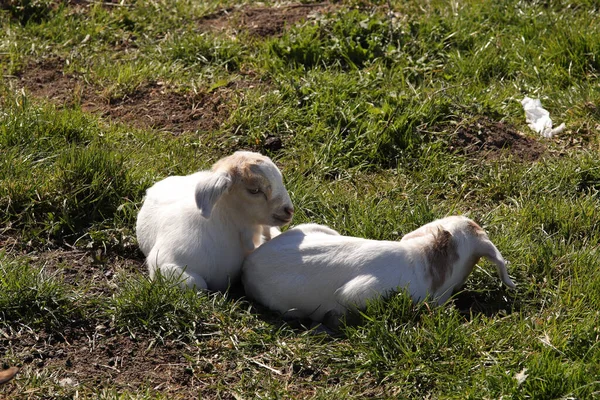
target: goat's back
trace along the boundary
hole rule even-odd
[[[251,297],[270,308],[290,316],[305,317],[320,321],[327,312],[334,311],[339,314],[344,314],[349,306],[364,306],[366,299],[385,294],[404,282],[421,279],[419,270],[403,268],[398,265],[404,258],[403,251],[397,242],[378,241],[339,235],[329,228],[312,225],[291,229],[264,244],[247,257],[244,263],[242,278],[246,292]]]
[[[171,218],[173,212],[179,213],[188,212],[195,212],[196,208],[194,195],[197,182],[210,174],[210,172],[202,171],[186,176],[171,176],[157,182],[146,191],[146,195],[136,221],[136,233],[139,246],[143,253],[147,256],[155,245],[160,227]]]

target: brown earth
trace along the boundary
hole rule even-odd
[[[152,128],[177,134],[196,130],[209,131],[217,129],[229,117],[235,91],[258,84],[251,80],[243,80],[235,81],[211,91],[197,94],[184,94],[172,91],[159,81],[143,84],[134,91],[120,98],[108,99],[102,95],[100,89],[88,83],[80,76],[63,72],[64,61],[54,58],[27,67],[18,76],[19,84],[35,97],[44,98],[60,106],[71,106],[78,103],[83,110],[94,113],[113,120],[123,122],[139,128]]]
[[[120,99],[112,101],[108,104],[100,102],[87,102],[83,110],[101,114],[115,120],[142,128],[150,128],[177,133],[199,130],[204,131],[211,131],[217,129],[229,116],[230,109],[228,105],[230,90],[221,89],[210,94],[190,95],[185,95],[178,93],[170,92],[157,83],[150,83],[140,87],[132,93]]]
[[[79,385],[99,391],[104,387],[111,388],[127,389],[135,393],[142,387],[153,389],[162,393],[177,393],[182,399],[195,394],[199,387],[192,385],[193,373],[185,359],[186,347],[183,343],[171,341],[161,342],[156,344],[147,339],[134,339],[121,333],[113,332],[102,325],[93,328],[87,327],[70,329],[64,332],[52,334],[44,331],[34,333],[20,332],[0,340],[0,348],[4,354],[7,350],[23,361],[20,379],[36,375],[43,371],[52,373],[52,378],[61,386],[76,389]],[[16,398],[21,394],[19,390],[20,384],[18,379],[0,390],[0,397]]]
[[[189,384],[193,376],[184,359],[185,344],[173,341],[166,341],[156,345],[146,338],[135,339],[109,328],[111,321],[85,321],[96,326],[72,326],[61,332],[53,332],[42,329],[35,331],[15,327],[13,332],[2,331],[0,338],[0,354],[10,354],[22,361],[20,379],[52,371],[50,378],[66,389],[75,389],[81,385],[98,390],[105,386],[109,388],[115,386],[120,389],[128,389],[135,392],[141,387],[159,388],[162,393],[178,392],[182,399],[196,393]],[[27,255],[31,261],[43,265],[47,271],[60,273],[65,281],[74,286],[89,288],[88,295],[111,296],[115,286],[114,278],[121,272],[142,269],[142,261],[115,257],[108,259],[103,253],[80,250],[55,250],[40,253],[34,252]],[[19,390],[20,384],[18,380],[0,389],[0,398],[27,398],[32,395],[36,398],[45,397],[41,394],[29,393],[25,397]],[[3,242],[7,249],[11,249],[11,238],[5,237]]]
[[[319,13],[324,13],[334,9],[332,4],[323,3],[294,4],[271,8],[246,6],[239,8],[227,8],[206,16],[199,21],[199,29],[206,30],[242,32],[248,32],[251,36],[262,37],[279,36],[288,28],[300,22],[314,17]]]
[[[492,120],[488,118],[483,117],[475,121],[471,121],[467,123],[462,123],[455,128],[450,140],[450,150],[463,154],[479,158],[496,159],[503,155],[510,155],[517,159],[524,161],[534,161],[538,159],[545,153],[546,149],[545,145],[538,141],[522,134],[513,126],[507,123]]]
[[[103,321],[92,317],[60,332],[42,329],[34,331],[26,328],[13,327],[13,331],[0,330],[0,354],[11,356],[19,360],[20,373],[16,380],[0,388],[0,398],[45,398],[46,393],[21,392],[20,387],[31,387],[29,380],[36,376],[42,376],[60,385],[69,394],[81,386],[98,391],[104,388],[137,393],[143,388],[179,399],[195,398],[200,393],[207,390],[194,372],[198,364],[185,358],[186,355],[197,361],[204,357],[196,346],[173,340],[156,342],[146,337],[132,337],[111,327],[111,320]],[[25,255],[34,263],[43,265],[46,271],[60,274],[62,279],[75,287],[88,288],[86,295],[111,296],[116,287],[115,278],[122,273],[130,273],[144,268],[140,260],[123,258],[116,256],[107,257],[103,252],[78,250],[54,250],[43,252],[32,252]],[[23,247],[17,245],[14,238],[4,236],[1,242],[7,250]],[[204,374],[206,380],[211,380],[210,374]],[[10,366],[2,362],[0,369]],[[49,390],[46,382],[43,390]],[[216,368],[228,368],[224,365]]]

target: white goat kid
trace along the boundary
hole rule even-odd
[[[164,275],[181,275],[182,286],[221,291],[226,290],[230,283],[238,279],[244,257],[265,241],[280,232],[274,227],[286,225],[291,221],[294,210],[288,193],[283,183],[281,172],[269,158],[256,153],[239,151],[216,162],[210,171],[202,171],[186,176],[172,176],[158,182],[148,189],[143,205],[138,215],[136,230],[139,247],[145,255],[151,279],[158,269]]]
[[[507,274],[505,262],[497,249],[478,225],[467,217],[454,216],[434,221],[410,233],[401,242],[368,240],[360,238],[343,236],[326,227],[314,224],[301,225],[285,232],[259,248],[247,257],[243,265],[242,279],[247,294],[268,307],[292,318],[308,317],[316,321],[333,316],[338,317],[355,308],[364,308],[368,299],[384,296],[405,287],[414,301],[422,300],[429,296],[440,304],[448,300],[454,290],[463,284],[480,258],[485,257],[495,263],[501,279],[510,288],[516,287]]]

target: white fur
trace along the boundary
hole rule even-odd
[[[293,212],[293,207],[288,193],[284,186],[280,171],[269,158],[253,152],[237,152],[214,164],[211,171],[202,171],[186,176],[172,176],[158,182],[147,190],[146,197],[139,213],[136,228],[139,247],[146,256],[150,275],[152,279],[158,269],[165,275],[174,274],[182,278],[184,286],[223,291],[239,276],[244,257],[263,242],[278,234],[277,226],[282,226],[290,222]],[[253,194],[248,191],[257,189],[259,193]]]
[[[495,263],[503,282],[510,287],[515,286],[508,276],[503,258],[481,228],[468,218],[454,216],[432,222],[407,235],[406,239],[399,242],[369,240],[360,238],[343,236],[326,227],[313,224],[301,225],[285,232],[259,248],[247,257],[244,263],[242,279],[247,294],[268,307],[291,317],[307,317],[320,322],[326,314],[341,315],[354,308],[364,308],[368,299],[386,295],[398,289],[406,288],[414,301],[424,300],[428,295],[439,303],[445,302],[456,288],[463,284],[480,257],[486,257]],[[441,263],[447,272],[445,276],[437,275],[437,285],[434,285],[435,266]]]

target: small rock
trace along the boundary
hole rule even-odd
[[[263,145],[264,150],[277,151],[283,148],[283,144],[281,138],[274,136],[270,136],[265,139]]]
[[[67,377],[62,379],[58,382],[60,386],[64,388],[67,387],[71,386],[75,386],[75,381],[71,378]]]

